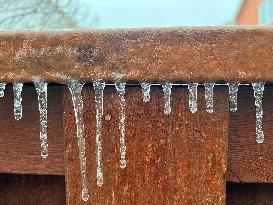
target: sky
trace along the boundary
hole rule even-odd
[[[89,4],[93,13],[98,19],[98,25],[95,27],[102,28],[120,28],[143,27],[153,27],[176,26],[193,26],[216,25],[223,25],[232,21],[241,0],[85,0],[87,4]]]

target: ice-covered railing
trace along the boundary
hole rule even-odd
[[[96,134],[97,186],[103,186],[102,139],[103,91],[107,82],[113,82],[119,97],[120,113],[119,117],[120,141],[120,168],[126,168],[126,84],[133,81],[140,82],[143,92],[143,101],[148,102],[150,98],[150,87],[155,82],[160,84],[164,93],[164,113],[168,115],[172,113],[171,102],[172,86],[186,81],[189,92],[189,109],[193,114],[198,112],[197,92],[199,86],[205,86],[206,111],[213,114],[213,89],[217,82],[225,81],[229,89],[230,111],[237,111],[237,94],[240,83],[249,82],[253,85],[256,110],[256,141],[261,144],[265,138],[262,128],[262,99],[265,82],[273,82],[273,31],[272,27],[213,27],[189,28],[149,29],[127,30],[96,30],[74,31],[42,31],[0,32],[0,96],[3,97],[6,83],[13,83],[14,99],[14,116],[18,121],[23,117],[22,100],[21,93],[25,82],[33,82],[37,90],[40,114],[40,127],[41,157],[46,158],[50,152],[50,147],[48,153],[47,134],[47,84],[51,82],[66,84],[71,92],[76,120],[80,163],[80,169],[82,181],[82,198],[86,201],[89,196],[85,151],[85,138],[83,116],[83,100],[81,94],[82,88],[86,82],[92,82],[95,92],[97,129]]]

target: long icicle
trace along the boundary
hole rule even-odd
[[[40,134],[41,152],[41,157],[43,158],[47,158],[48,156],[48,152],[47,133],[47,86],[48,84],[42,80],[40,79],[36,79],[38,80],[34,80],[34,84],[38,95],[38,101],[40,116]]]
[[[76,120],[77,134],[79,151],[80,165],[80,169],[82,181],[82,198],[84,201],[88,201],[89,196],[88,183],[87,171],[86,166],[85,145],[84,131],[83,110],[83,102],[81,93],[83,85],[77,81],[73,81],[69,82],[68,87],[72,96],[72,101],[73,103],[75,116]]]
[[[4,94],[6,83],[0,83],[0,97],[4,97]]]
[[[102,126],[103,106],[103,92],[105,87],[105,83],[103,82],[94,82],[93,86],[95,91],[95,95],[96,113],[96,150],[97,170],[97,184],[98,186],[102,186],[103,184],[103,169],[102,150]]]
[[[198,112],[197,111],[197,91],[198,83],[190,83],[188,84],[189,96],[189,108],[192,113]]]
[[[206,111],[209,113],[213,113],[214,106],[213,97],[213,91],[215,83],[205,83],[205,95],[206,107]]]
[[[145,102],[149,102],[150,100],[150,91],[151,83],[141,83],[142,90],[143,96],[143,101]]]
[[[119,119],[120,139],[120,166],[123,170],[126,166],[126,152],[125,133],[125,87],[126,83],[124,83],[116,82],[115,85],[119,98],[119,112],[120,110]]]
[[[14,116],[16,120],[20,120],[22,117],[22,99],[21,92],[22,94],[23,83],[13,83],[14,100]]]
[[[263,96],[264,87],[264,83],[260,82],[261,83],[252,83],[253,88],[254,92],[255,101],[256,111],[256,141],[259,143],[263,143],[264,139],[264,135],[262,126],[263,114],[262,100]]]
[[[172,84],[168,82],[166,82],[163,84],[162,85],[164,96],[164,114],[169,115],[171,112],[171,98]]]
[[[237,98],[238,88],[240,84],[238,83],[228,83],[229,93],[229,103],[230,111],[234,112],[237,111]]]

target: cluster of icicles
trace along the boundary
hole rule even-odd
[[[71,93],[76,121],[78,144],[79,149],[80,167],[82,182],[82,200],[87,201],[89,197],[87,171],[86,167],[85,146],[84,130],[83,111],[83,102],[81,92],[84,84],[77,81],[78,80],[73,80],[68,83],[68,87]],[[96,141],[97,185],[102,187],[103,183],[102,142],[102,127],[103,105],[103,93],[105,86],[105,82],[94,82],[93,85],[95,92],[96,114]],[[47,158],[48,154],[47,133],[47,83],[40,79],[35,79],[34,83],[38,96],[38,100],[40,115],[40,131],[41,153],[41,158]],[[117,82],[115,85],[119,99],[119,111],[120,149],[120,166],[123,170],[126,166],[126,154],[125,131],[125,83],[121,82]],[[262,102],[264,87],[264,83],[252,83],[252,85],[254,92],[256,111],[256,141],[261,144],[264,140],[264,134],[262,128],[262,117],[263,115]],[[13,83],[14,101],[14,116],[16,120],[20,120],[22,117],[22,99],[21,95],[23,84],[15,82],[17,83]],[[162,88],[164,93],[164,113],[168,116],[171,112],[171,99],[172,83],[168,82],[162,84]],[[193,113],[197,112],[197,91],[198,83],[188,83],[189,97],[189,110]],[[204,83],[205,91],[206,111],[209,113],[213,113],[213,90],[216,83]],[[229,97],[230,111],[235,112],[237,109],[237,95],[239,83],[228,83],[229,91]],[[143,95],[143,101],[147,103],[150,99],[150,83],[141,83]],[[0,97],[3,97],[6,83],[0,83]]]

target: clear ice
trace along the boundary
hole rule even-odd
[[[205,95],[206,107],[206,111],[209,113],[213,113],[213,91],[215,83],[205,83]]]
[[[119,115],[119,119],[120,139],[120,166],[123,170],[126,166],[126,153],[125,134],[125,87],[126,83],[124,83],[116,82],[115,85],[119,98],[119,111],[120,111]]]
[[[0,83],[0,97],[4,97],[4,94],[6,83]]]
[[[237,111],[237,98],[238,88],[240,84],[238,83],[230,83],[228,84],[229,92],[229,103],[230,111],[234,112]]]
[[[43,158],[47,158],[48,154],[47,132],[47,85],[49,85],[42,80],[34,80],[34,84],[38,95],[38,101],[40,116],[40,134],[41,152],[41,157]]]
[[[264,87],[264,83],[260,82],[261,83],[252,83],[253,88],[254,92],[255,101],[256,111],[256,141],[259,143],[263,143],[264,139],[264,135],[262,125],[263,113],[262,102]]]
[[[166,82],[163,84],[162,85],[164,96],[164,114],[169,115],[171,112],[171,98],[172,84],[168,82]]]
[[[103,170],[102,151],[102,126],[103,106],[103,93],[105,85],[105,83],[101,82],[94,82],[93,86],[95,91],[95,95],[96,113],[96,150],[97,170],[97,184],[98,186],[102,186],[103,182]]]
[[[22,99],[21,92],[22,94],[23,83],[13,83],[14,100],[14,116],[16,120],[20,120],[22,117]]]
[[[189,96],[189,108],[192,113],[198,112],[197,111],[197,91],[198,83],[190,83],[188,84]]]
[[[143,96],[143,101],[145,102],[149,102],[150,100],[150,91],[151,83],[141,83],[142,90]]]
[[[87,201],[89,197],[88,182],[87,171],[86,166],[85,145],[84,131],[83,110],[83,102],[81,93],[83,86],[83,84],[82,84],[77,81],[73,81],[69,82],[68,87],[72,96],[72,99],[74,110],[76,121],[77,134],[79,151],[80,167],[81,176],[82,180],[82,200]]]

